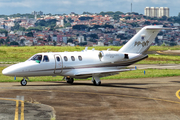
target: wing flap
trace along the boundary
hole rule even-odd
[[[106,74],[117,73],[122,72],[136,70],[134,69],[112,69],[114,70],[110,69],[112,70],[98,70],[88,71],[78,72],[73,75],[78,76],[82,76],[86,75],[99,74]]]

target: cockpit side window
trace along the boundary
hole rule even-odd
[[[34,55],[34,56],[29,59],[29,60],[36,61],[38,63],[40,63],[42,59],[42,55]]]
[[[49,59],[47,55],[44,55],[43,62],[49,62]]]

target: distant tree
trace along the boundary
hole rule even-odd
[[[125,20],[131,19],[131,16],[127,16],[123,18],[127,19]]]
[[[31,32],[29,32],[25,34],[27,37],[33,37],[33,33]]]
[[[74,24],[73,29],[82,30],[84,30],[88,28],[88,26],[84,25],[75,25]]]
[[[48,27],[52,26],[55,27],[56,25],[57,20],[55,19],[51,19],[46,21],[44,20],[38,20],[35,24],[35,26],[43,26]]]
[[[159,25],[159,22],[153,22],[152,25]]]
[[[8,36],[7,39],[5,41],[6,43],[10,42],[10,40]]]
[[[71,24],[69,23],[67,23],[63,26],[66,27],[71,27]]]
[[[106,24],[102,26],[105,28],[114,28],[114,26]]]
[[[96,43],[97,41],[96,40],[91,38],[89,41],[92,42]]]
[[[96,29],[101,28],[103,26],[97,25],[95,25],[91,28]]]
[[[163,35],[163,32],[161,31],[157,34],[159,35]]]
[[[178,44],[175,42],[170,42],[169,45],[172,46],[176,46]]]
[[[90,37],[94,39],[98,39],[98,35],[96,34],[90,34]]]
[[[24,44],[25,39],[21,39],[20,42],[20,44]]]
[[[146,21],[145,20],[144,25],[150,25],[152,24],[148,21]]]
[[[17,30],[19,30],[20,27],[19,22],[15,22],[15,23],[14,27],[11,27],[11,29],[12,31]]]
[[[125,13],[118,11],[117,11],[113,14],[117,15],[121,15]]]
[[[48,42],[52,41],[51,37],[52,36],[48,35],[47,40]]]
[[[134,27],[139,27],[139,24],[136,22],[131,23],[129,24],[132,25]]]
[[[160,19],[160,20],[165,21],[167,20],[167,16],[162,16]]]
[[[122,39],[123,40],[128,38],[123,35],[125,34],[118,34],[117,37],[118,38]]]
[[[86,12],[81,13],[84,14],[92,15],[94,13]]]
[[[14,41],[9,44],[11,45],[18,45],[20,44],[15,41]]]
[[[156,42],[154,43],[159,44],[159,40],[156,36],[155,41]]]
[[[0,40],[0,44],[4,44],[5,42],[5,40],[1,38]]]
[[[78,44],[81,46],[83,46],[87,45],[87,42],[83,42]]]
[[[73,38],[70,38],[66,41],[69,43],[73,43]]]
[[[56,46],[57,42],[56,44],[56,41],[53,41],[53,45]]]
[[[25,30],[31,32],[33,30],[38,31],[42,31],[43,30],[41,26],[36,26],[38,27],[30,27],[27,29]]]
[[[88,17],[82,16],[84,17],[80,17],[79,20],[83,21],[84,20],[92,20],[94,18],[92,17]]]
[[[120,15],[116,15],[116,13],[113,17],[114,20],[120,20],[118,19],[122,17]]]
[[[0,33],[4,33],[7,38],[8,35],[8,31],[7,31],[4,29],[0,29]]]
[[[19,27],[19,31],[24,31],[27,30],[23,27]]]

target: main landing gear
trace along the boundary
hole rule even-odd
[[[29,81],[29,79],[27,77],[22,79],[21,82],[20,82],[22,86],[26,86],[27,85],[27,80]],[[27,80],[26,79],[27,79]]]
[[[100,86],[101,84],[101,82],[99,76],[93,76],[92,79],[93,84],[97,86]]]
[[[74,80],[74,78],[65,77],[65,80],[68,82],[66,83],[73,84]]]

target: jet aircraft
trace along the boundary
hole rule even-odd
[[[101,81],[100,78],[103,77],[118,74],[121,72],[133,70],[134,69],[124,69],[128,66],[139,61],[144,59],[149,56],[145,53],[149,48],[157,35],[161,29],[166,29],[161,25],[157,25],[155,26],[145,26],[135,35],[118,51],[105,50],[101,51],[95,50],[94,49],[90,50],[86,49],[82,51],[76,52],[56,52],[42,53],[38,53],[29,58],[27,61],[10,66],[4,69],[1,73],[7,76],[20,77],[24,77],[21,81],[21,85],[23,86],[27,85],[27,80],[29,81],[28,77],[41,76],[63,76],[66,81],[71,84],[74,82],[74,78],[83,79],[92,77],[93,84],[97,85],[101,85]]]

